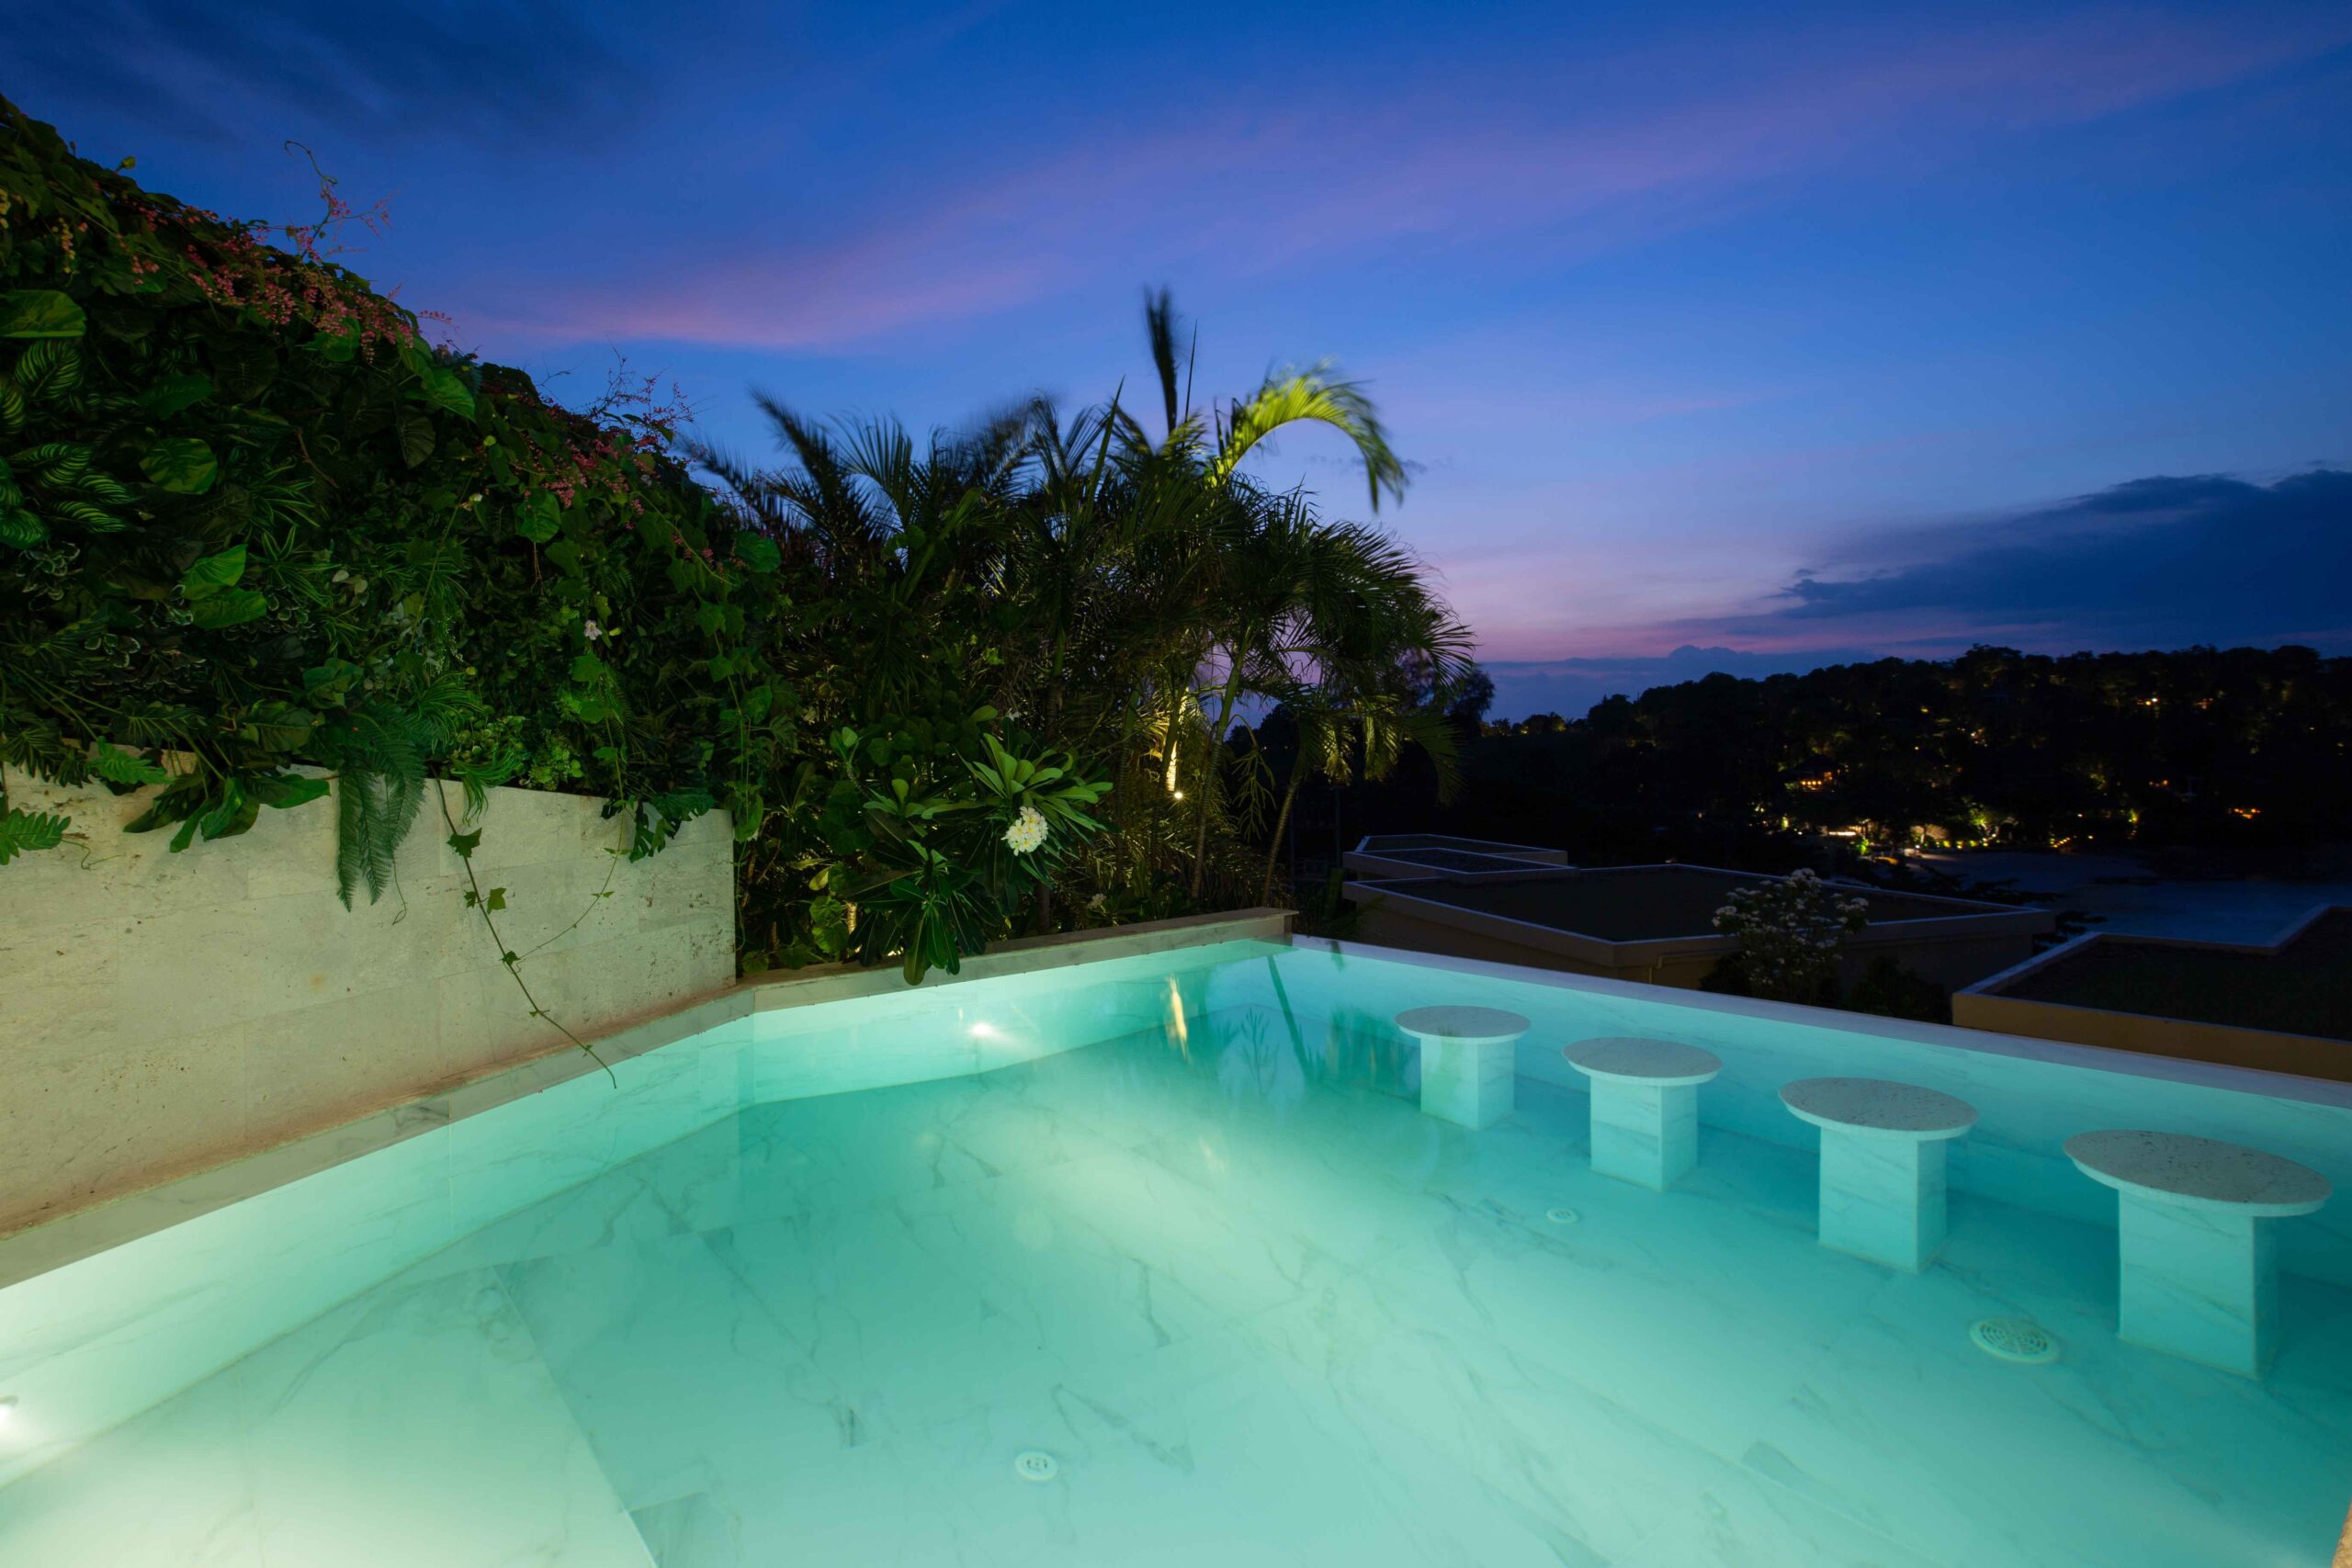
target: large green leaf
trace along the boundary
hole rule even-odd
[[[188,773],[175,777],[156,797],[146,811],[123,827],[126,833],[144,833],[186,819],[203,808],[207,799],[207,781],[201,774]]]
[[[262,805],[277,809],[288,808],[325,796],[329,788],[329,780],[322,778],[306,778],[289,773],[257,776],[247,781],[247,789],[252,797]]]
[[[246,565],[245,546],[238,545],[220,552],[201,558],[187,569],[180,584],[183,594],[191,601],[202,601],[236,585],[241,580]]]
[[[267,602],[260,592],[245,589],[228,589],[218,592],[194,604],[192,616],[195,626],[210,629],[218,629],[249,622],[267,614]]]
[[[17,548],[28,548],[44,542],[49,536],[49,530],[39,516],[20,507],[0,508],[0,544]]]
[[[458,373],[447,367],[435,366],[428,368],[423,378],[424,396],[428,402],[469,420],[475,418],[475,400],[471,389]]]
[[[87,326],[82,307],[66,295],[57,290],[34,289],[0,292],[0,338],[80,338]]]
[[[415,408],[403,408],[396,418],[396,431],[401,459],[407,467],[414,468],[424,462],[435,448],[435,435],[430,417]]]
[[[150,784],[166,783],[171,775],[154,762],[100,740],[88,748],[87,760],[93,772],[109,782],[125,784]]]
[[[233,778],[226,781],[220,802],[196,820],[194,824],[206,840],[238,836],[249,830],[257,818],[260,802],[245,791],[240,781]]]
[[[317,716],[308,709],[280,702],[264,702],[250,711],[240,731],[242,737],[273,751],[290,752],[306,741],[318,722]]]
[[[153,482],[164,490],[182,494],[199,494],[209,489],[217,478],[218,465],[211,449],[204,441],[192,437],[164,437],[153,444],[141,460],[141,469]]]
[[[47,338],[28,343],[9,373],[26,403],[48,401],[75,389],[81,382],[84,366],[79,344]]]
[[[536,543],[545,543],[554,538],[560,527],[560,506],[552,493],[543,491],[531,496],[519,512],[516,522],[516,534]]]
[[[213,389],[212,382],[203,375],[177,373],[160,377],[141,394],[140,403],[152,414],[159,418],[167,418],[211,396]]]
[[[746,534],[736,541],[736,553],[752,571],[764,575],[776,571],[781,564],[781,550],[775,541],[763,536]]]
[[[51,509],[53,514],[78,524],[89,533],[113,533],[122,531],[126,525],[122,520],[94,503],[77,499],[68,499],[55,502]]]
[[[306,699],[314,708],[340,707],[363,673],[361,667],[350,661],[337,658],[329,660],[322,665],[304,670],[302,673]]]

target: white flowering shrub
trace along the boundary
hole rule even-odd
[[[1032,806],[1023,805],[1013,820],[1005,829],[1002,835],[1003,840],[1015,853],[1026,855],[1035,851],[1045,842],[1047,833],[1047,825],[1045,817]]]
[[[957,755],[946,747],[912,751],[895,749],[888,734],[867,736],[844,727],[831,738],[842,775],[825,802],[831,861],[815,867],[809,885],[820,897],[814,927],[818,952],[863,963],[898,962],[910,985],[933,967],[956,973],[962,958],[1012,932],[1037,897],[1101,824],[1087,812],[1110,790],[1108,783],[1084,777],[1067,755],[1035,753],[1017,733],[1010,747],[990,731],[978,735],[986,756]]]
[[[1736,938],[1740,943],[1739,965],[1751,994],[1766,998],[1810,1003],[1820,1001],[1835,987],[1838,951],[1845,937],[1865,928],[1868,906],[1864,898],[1841,896],[1811,870],[1800,870],[1788,875],[1735,890],[1713,916],[1714,930]]]

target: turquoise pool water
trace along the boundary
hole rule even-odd
[[[669,1066],[484,1114],[474,1164],[459,1142],[300,1197],[334,1226],[235,1278],[219,1260],[288,1225],[213,1217],[212,1275],[158,1236],[135,1272],[109,1255],[1,1294],[0,1387],[28,1391],[1,1446],[35,1441],[49,1411],[169,1381],[171,1395],[51,1454],[0,1492],[0,1564],[171,1565],[1392,1563],[1705,1565],[2324,1564],[2352,1490],[2352,1294],[2338,1232],[2314,1221],[2290,1249],[2279,1358],[2259,1384],[2117,1342],[2112,1199],[2055,1159],[2051,1134],[2154,1120],[2310,1155],[2352,1125],[2351,1111],[1908,1041],[1426,966],[1256,949],[1211,963],[950,989],[672,1046]],[[1893,1075],[1965,1090],[1985,1118],[1955,1165],[1950,1247],[1934,1269],[1906,1277],[1818,1247],[1809,1129],[1763,1119],[1770,1084],[1859,1055]],[[1586,1168],[1586,1100],[1546,1063],[1565,1036],[1635,1030],[1710,1043],[1728,1067],[1703,1100],[1700,1168],[1669,1194],[1614,1184]],[[1535,1018],[1512,1118],[1474,1134],[1419,1112],[1414,1054],[1382,1021],[1398,1006],[1437,999],[1510,1006]],[[216,1367],[225,1343],[164,1330],[176,1302],[285,1301],[311,1289],[348,1297]],[[2007,1365],[1968,1344],[1971,1322],[2030,1315],[2064,1345],[2054,1365]],[[24,1348],[72,1284],[104,1324]],[[351,1293],[347,1271],[403,1237],[413,1259]],[[119,1303],[171,1255],[182,1270],[135,1312]],[[854,1089],[850,1051],[917,1080]],[[701,1124],[639,1153],[649,1117]],[[1051,1454],[1051,1479],[1024,1480],[1016,1460]],[[381,1193],[424,1191],[429,1224]],[[179,1368],[141,1360],[168,1340]]]

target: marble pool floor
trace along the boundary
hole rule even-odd
[[[2116,1341],[2113,1231],[1955,1195],[1945,1259],[1915,1278],[1819,1248],[1810,1153],[1705,1129],[1697,1173],[1664,1195],[1609,1181],[1587,1168],[1582,1095],[1523,1081],[1512,1118],[1474,1134],[1418,1112],[1409,1054],[1328,1042],[1251,1009],[965,1078],[758,1107],[513,1214],[0,1492],[0,1565],[204,1568],[1032,1564],[1877,1565],[1881,1568],[2325,1563],[2352,1484],[2352,1292],[2290,1277],[2278,1365],[2260,1385]],[[2065,1347],[2054,1365],[2010,1366],[1971,1348],[1966,1328],[1984,1315],[2033,1316]],[[1050,1481],[1015,1474],[1030,1450],[1058,1461]]]

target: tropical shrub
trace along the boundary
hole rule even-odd
[[[1027,760],[983,731],[986,761],[950,755],[942,765],[922,749],[843,728],[831,739],[840,772],[826,801],[818,834],[831,858],[819,872],[808,940],[820,954],[872,964],[898,961],[911,984],[932,966],[956,971],[960,958],[1007,931],[1029,897],[1046,885],[1099,825],[1087,812],[1109,786],[1072,775],[1067,765]]]

